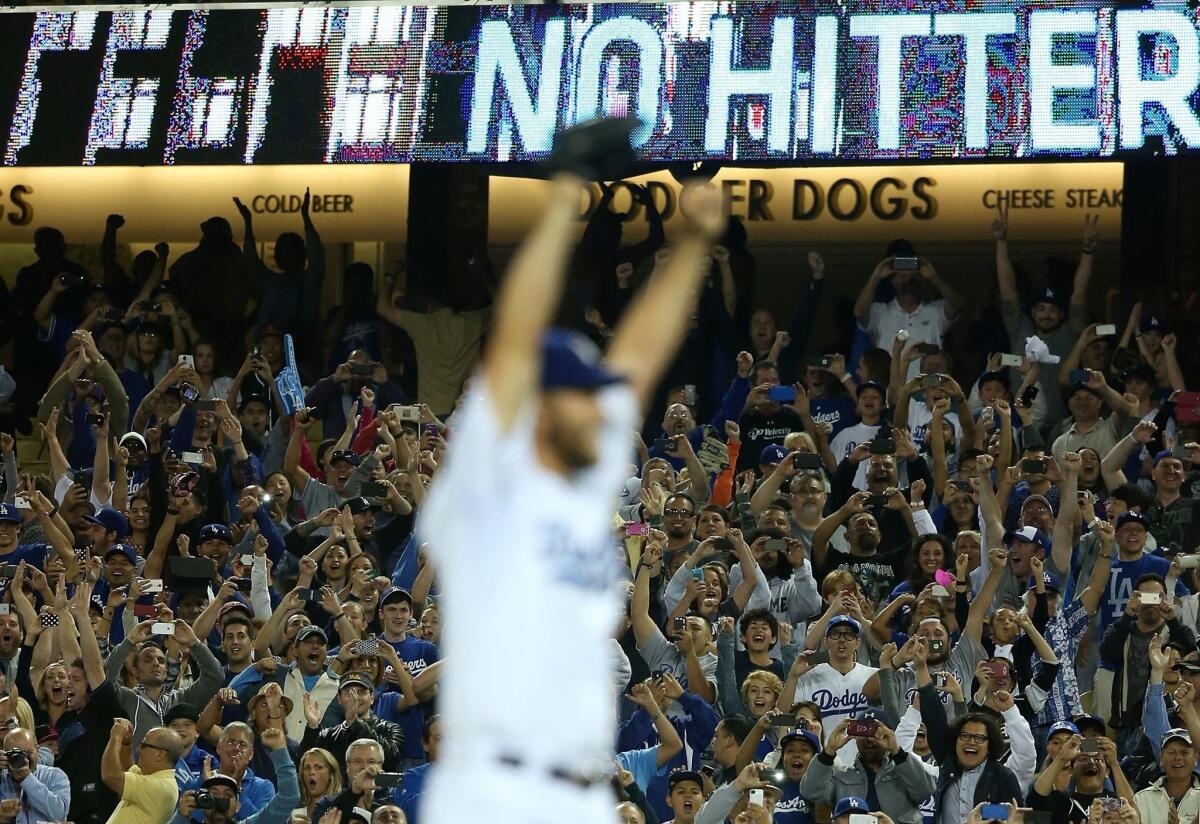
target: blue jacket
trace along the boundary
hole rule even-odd
[[[417,824],[420,800],[432,763],[426,763],[404,771],[402,775],[402,785],[394,790],[393,797],[394,802],[402,809],[406,816],[408,824]]]
[[[6,769],[0,782],[0,799],[18,798],[23,796],[24,802],[14,824],[35,824],[42,821],[62,821],[66,819],[71,799],[71,785],[66,773],[57,768],[38,765],[18,786]]]
[[[262,779],[254,778],[248,770],[243,778],[237,817],[238,824],[287,824],[291,813],[301,802],[296,768],[286,747],[278,750],[272,750],[270,756],[276,772],[277,779],[275,788]],[[265,784],[274,794],[269,801],[252,813],[246,814],[246,792],[248,779]],[[189,824],[189,821],[176,812],[169,824]]]

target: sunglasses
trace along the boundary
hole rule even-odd
[[[669,508],[664,510],[664,515],[683,518],[689,518],[693,517],[694,513],[685,509],[677,509]]]

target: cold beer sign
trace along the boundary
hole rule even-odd
[[[631,114],[642,120],[635,147],[647,162],[717,159],[745,164],[920,159],[1101,158],[1151,147],[1166,154],[1200,149],[1200,49],[1196,10],[1179,2],[1129,8],[1108,2],[1051,9],[1042,3],[822,3],[625,3],[582,5],[193,8],[7,11],[0,14],[0,161],[9,166],[431,162],[528,162],[545,158],[556,129],[601,114]]]

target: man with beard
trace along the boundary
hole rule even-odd
[[[93,515],[87,515],[82,519],[88,524],[87,531],[90,552],[92,556],[104,557],[109,549],[126,537],[129,532],[129,523],[124,514],[111,507],[103,507]]]
[[[59,753],[56,763],[69,776],[72,788],[71,805],[67,818],[77,824],[104,824],[117,806],[119,798],[100,777],[100,761],[108,740],[113,719],[123,714],[111,683],[107,681],[103,661],[89,615],[91,588],[88,583],[80,583],[69,603],[64,598],[56,598],[55,609],[59,617],[58,640],[64,659],[69,663],[67,689],[67,712],[60,717],[56,725],[59,735]]]
[[[197,556],[210,559],[213,563],[218,574],[222,574],[226,567],[233,547],[232,532],[225,523],[211,523],[202,527],[197,536],[197,543],[196,552]]]
[[[822,579],[831,571],[842,569],[848,570],[873,602],[881,603],[905,575],[908,551],[906,545],[892,543],[885,548],[882,543],[880,526],[875,515],[867,509],[871,494],[861,491],[850,497],[842,507],[823,520],[813,536],[813,563],[817,570],[817,576]],[[903,494],[894,488],[887,491],[888,503],[883,509],[892,514],[909,507]],[[837,528],[846,523],[845,538],[850,550],[845,551],[829,546],[829,541]]]
[[[1147,513],[1150,531],[1160,547],[1174,546],[1177,550],[1188,550],[1200,544],[1200,498],[1184,497],[1181,492],[1185,477],[1183,461],[1164,450],[1154,456],[1152,473],[1155,489],[1154,503]]]
[[[695,536],[696,522],[696,502],[692,497],[684,493],[677,493],[667,497],[664,502],[661,514],[663,519],[663,528],[667,537],[666,553],[669,558],[676,553],[690,554],[696,549],[697,543]]]
[[[899,330],[907,331],[911,342],[941,345],[944,334],[956,317],[962,302],[960,296],[936,272],[926,259],[916,257],[916,251],[907,240],[897,240],[888,246],[889,256],[878,263],[857,297],[854,308],[859,329],[867,333],[875,348],[889,349]],[[877,287],[889,278],[896,297],[888,303],[874,301]],[[941,294],[942,298],[926,300],[931,287]],[[914,373],[917,368],[915,362],[910,370]],[[915,261],[915,266],[905,265]]]
[[[821,752],[809,764],[800,783],[799,792],[812,803],[834,805],[840,799],[852,796],[866,799],[871,809],[887,810],[890,817],[900,824],[916,824],[921,821],[920,804],[935,791],[934,779],[923,769],[919,759],[899,747],[893,729],[894,723],[883,711],[871,710],[856,720],[868,726],[874,725],[874,732],[867,734],[866,729],[852,737],[847,730],[853,719],[843,719],[828,734]],[[857,742],[858,756],[848,765],[835,756],[852,740]]]
[[[1152,639],[1168,635],[1171,642],[1188,651],[1196,649],[1196,637],[1194,631],[1183,624],[1177,615],[1176,608],[1167,594],[1163,577],[1150,573],[1139,576],[1121,618],[1109,625],[1102,638],[1099,651],[1102,668],[1113,673],[1120,672],[1122,677],[1113,676],[1107,685],[1111,698],[1109,723],[1117,732],[1117,740],[1123,754],[1132,752],[1141,738],[1142,707],[1151,672],[1151,664],[1148,652]],[[1096,679],[1097,689],[1109,679]],[[1097,701],[1097,709],[1105,708],[1105,703]]]
[[[1097,739],[1097,750],[1092,752],[1082,752],[1083,739],[1073,735],[1051,759],[1049,765],[1038,776],[1028,795],[1027,802],[1032,809],[1050,811],[1053,821],[1068,824],[1086,824],[1092,820],[1088,815],[1093,801],[1099,798],[1125,798],[1131,805],[1136,803],[1134,794],[1119,764],[1116,747],[1107,739]],[[1063,770],[1071,768],[1073,782],[1072,789],[1065,791],[1054,788],[1055,781]],[[1109,792],[1105,786],[1110,774],[1115,791]]]
[[[178,702],[202,707],[224,683],[222,667],[205,644],[199,643],[191,628],[181,620],[175,619],[174,641],[187,650],[199,668],[198,678],[186,689],[165,691],[166,657],[163,648],[150,640],[152,621],[138,623],[133,630],[109,655],[105,663],[105,671],[125,715],[134,721],[133,744],[135,748],[140,745],[147,731],[162,724],[163,714]],[[125,688],[121,683],[125,659],[136,649],[134,672],[139,685],[133,689]]]
[[[295,765],[289,756],[283,731],[270,727],[260,734],[260,740],[270,751],[277,778],[275,795],[263,808],[247,817],[242,817],[246,812],[239,799],[240,790],[238,780],[223,772],[216,772],[203,782],[201,790],[206,791],[217,804],[202,810],[198,803],[197,790],[187,790],[179,799],[177,814],[171,819],[170,824],[186,824],[190,821],[202,821],[206,824],[283,824],[289,821],[291,811],[300,804],[300,793]]]
[[[1000,298],[1000,311],[1012,345],[1010,351],[1023,352],[1025,339],[1035,335],[1045,342],[1050,352],[1065,359],[1088,324],[1087,294],[1092,272],[1095,251],[1099,241],[1098,218],[1085,217],[1082,248],[1069,298],[1057,285],[1048,285],[1037,292],[1027,314],[1022,313],[1015,269],[1010,258],[1007,242],[1008,206],[997,203],[997,216],[992,225],[996,246],[996,265]],[[1042,382],[1042,393],[1045,397],[1047,413],[1054,420],[1062,415],[1062,406],[1057,381],[1050,380]]]

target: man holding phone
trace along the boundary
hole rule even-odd
[[[797,400],[799,391],[804,391],[802,385],[798,387],[780,385],[778,367],[770,361],[759,361],[753,365],[750,376],[751,389],[738,422],[742,444],[737,466],[738,472],[756,468],[755,461],[769,444],[781,444],[786,436],[793,431],[804,431],[805,415],[801,414]]]

